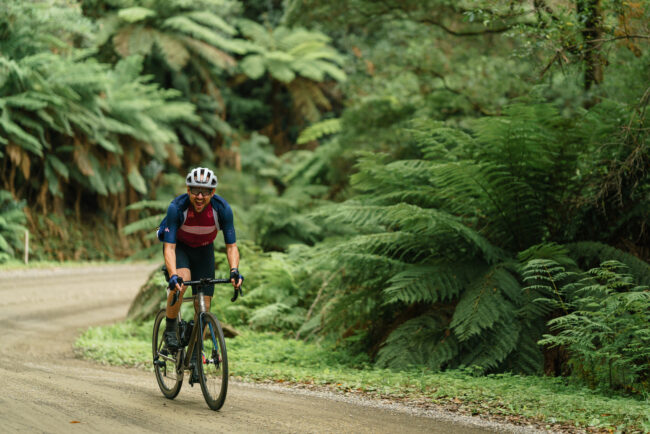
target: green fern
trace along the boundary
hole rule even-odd
[[[461,296],[455,310],[450,326],[461,342],[466,341],[473,336],[480,334],[483,330],[490,329],[496,323],[512,318],[516,306],[509,300],[505,293],[518,291],[520,287],[516,278],[502,267],[494,267],[475,279]]]
[[[286,89],[291,96],[294,112],[307,121],[314,122],[319,121],[322,111],[331,110],[331,104],[319,83],[329,79],[335,82],[343,82],[348,78],[342,68],[344,57],[329,45],[330,38],[320,32],[297,28],[292,29],[281,26],[274,29],[268,29],[258,23],[241,18],[237,23],[241,33],[251,41],[251,51],[242,59],[239,66],[244,75],[253,80],[258,80],[267,75]]]
[[[300,186],[287,189],[282,197],[269,199],[266,203],[254,206],[251,211],[255,235],[260,245],[267,250],[286,250],[291,243],[301,243],[312,244],[322,238],[323,228],[301,213],[307,208],[316,206],[317,200],[312,199],[323,191],[323,187],[313,186],[308,188]]]
[[[22,250],[24,237],[26,230],[25,225],[26,219],[23,212],[24,202],[16,202],[10,193],[0,189],[0,263],[4,262],[14,257],[17,250]]]
[[[615,248],[599,242],[592,242],[582,241],[584,242],[571,243],[566,245],[572,258],[584,269],[594,268],[604,261],[609,260],[616,260],[626,265],[641,285],[645,285],[650,286],[650,268],[647,263],[632,255]]]
[[[319,139],[324,136],[334,134],[340,132],[342,127],[340,119],[327,119],[311,125],[301,132],[297,140],[297,144],[304,144]]]
[[[638,286],[631,275],[625,273],[629,268],[623,263],[616,261],[607,261],[583,274],[583,278],[571,288],[562,287],[561,290],[569,300],[571,312],[549,321],[549,327],[557,334],[545,334],[538,343],[552,347],[563,346],[569,351],[572,374],[594,388],[606,383],[610,389],[624,389],[629,392],[641,395],[648,393],[650,382],[650,299],[650,293],[647,286]]]
[[[472,339],[464,341],[460,357],[460,367],[478,367],[484,372],[498,369],[502,364],[517,348],[517,346],[520,341],[521,325],[511,317],[502,318],[491,327]]]
[[[566,150],[555,129],[560,121],[556,109],[534,105],[526,108],[512,107],[503,118],[486,119],[470,134],[433,122],[410,122],[408,140],[414,140],[421,155],[418,159],[391,161],[388,155],[365,153],[360,155],[356,173],[350,178],[356,194],[344,203],[318,209],[313,215],[344,235],[340,243],[333,239],[316,247],[313,263],[330,270],[342,269],[341,290],[327,292],[321,306],[318,326],[313,322],[306,328],[324,333],[344,333],[352,346],[366,340],[365,349],[371,352],[379,345],[378,361],[384,366],[397,366],[401,363],[427,364],[425,358],[431,356],[431,366],[459,367],[473,365],[486,372],[510,368],[525,372],[541,372],[543,357],[538,340],[546,330],[545,322],[575,290],[576,257],[564,246],[543,241],[551,226],[547,218],[548,208],[556,206],[558,198],[546,184],[547,179],[540,174],[550,169]],[[441,329],[455,342],[454,355],[442,362],[433,353]],[[428,348],[410,344],[403,339],[415,323],[427,328]],[[445,315],[435,327],[429,326],[424,311],[434,307]],[[526,159],[536,159],[526,173]],[[328,312],[339,312],[336,318],[328,318]],[[559,175],[556,179],[560,186],[566,179]],[[561,293],[557,289],[558,284],[566,291]]]
[[[391,277],[388,282],[391,285],[384,289],[387,304],[400,302],[408,304],[425,302],[430,303],[451,300],[458,296],[476,273],[483,267],[481,263],[452,265],[445,263],[436,265],[413,265],[407,266],[405,271],[400,272]]]
[[[433,370],[439,370],[443,368],[459,354],[459,345],[454,336],[446,333],[445,324],[441,322],[439,316],[434,314],[425,314],[406,322],[397,328],[388,338],[378,353],[377,366],[401,370],[411,367],[426,367]]]

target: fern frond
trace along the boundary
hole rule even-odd
[[[510,273],[502,267],[497,266],[492,268],[486,273],[478,277],[461,296],[453,316],[450,326],[459,340],[463,342],[478,334],[482,336],[485,330],[491,328],[495,324],[508,318],[514,318],[516,313],[516,307],[504,297],[502,287],[512,285],[517,282]]]
[[[424,302],[425,303],[434,303],[438,301],[450,300],[458,296],[475,274],[480,273],[481,264],[433,264],[427,265],[409,266],[406,270],[393,275],[388,282],[391,285],[383,290],[386,297],[386,303],[402,302],[408,304]]]
[[[570,254],[583,269],[588,269],[596,267],[604,261],[614,259],[623,263],[629,268],[630,272],[641,285],[650,285],[650,265],[634,256],[602,243],[585,241],[583,242],[572,243],[565,245],[569,250]]]
[[[201,11],[197,11],[189,12],[182,15],[185,16],[202,25],[214,28],[228,35],[233,35],[236,33],[236,29],[232,26],[227,23],[223,18],[215,14],[208,11],[203,10]]]
[[[477,164],[469,162],[447,163],[435,166],[432,171],[432,182],[441,189],[439,195],[445,202],[444,207],[454,214],[462,216],[474,216],[478,213],[481,218],[481,231],[490,239],[499,240],[499,244],[503,246],[526,247],[541,238],[541,228],[538,223],[541,215],[541,204],[536,198],[533,190],[526,184],[513,176],[502,167],[491,164]]]
[[[147,217],[125,226],[123,229],[124,234],[128,235],[136,232],[142,230],[155,231],[166,214],[160,214],[148,217]]]
[[[263,55],[257,54],[248,54],[239,64],[242,71],[245,75],[254,80],[256,80],[262,77],[266,71],[266,63]]]
[[[141,21],[151,17],[157,16],[154,10],[142,7],[131,7],[129,8],[120,9],[117,13],[117,16],[121,19],[127,22],[132,23]]]
[[[342,127],[340,118],[328,119],[313,124],[303,130],[300,134],[297,140],[297,144],[304,144],[314,140],[317,140],[324,136],[339,133]]]
[[[129,205],[124,209],[129,210],[140,210],[150,208],[155,210],[166,211],[169,205],[169,201],[157,200],[142,200],[144,201],[139,201]]]
[[[269,37],[269,32],[261,25],[251,20],[243,19],[238,19],[236,22],[243,35],[252,40],[257,44],[266,48],[271,49],[275,47],[269,44],[274,40]]]
[[[521,326],[511,317],[504,317],[498,322],[494,323],[492,327],[482,332],[479,336],[475,336],[462,344],[460,362],[462,366],[477,366],[487,370],[495,369],[516,349],[521,331]]]
[[[530,375],[537,375],[541,374],[544,362],[544,356],[537,341],[541,335],[540,331],[524,327],[519,335],[519,341],[517,342],[515,350],[510,353],[504,364],[507,369],[513,372],[521,372]]]
[[[177,71],[182,69],[187,63],[190,57],[190,54],[186,48],[186,45],[189,45],[188,41],[195,41],[190,38],[183,39],[183,44],[179,39],[161,32],[155,32],[155,41],[169,67]]]
[[[416,366],[423,366],[436,371],[441,369],[447,363],[458,355],[458,344],[453,336],[446,336],[445,329],[438,316],[431,314],[426,314],[410,320],[401,325],[394,331],[390,335],[379,351],[376,363],[381,367],[396,369],[403,369]]]
[[[230,52],[238,54],[245,54],[248,50],[247,46],[240,41],[235,39],[229,39],[213,31],[209,28],[195,22],[187,17],[181,16],[175,16],[165,20],[163,24],[164,28],[177,31],[182,34],[204,41],[217,48]]]
[[[184,38],[184,44],[212,64],[222,69],[226,69],[234,67],[237,64],[234,58],[223,51],[204,42],[195,40],[190,38]]]

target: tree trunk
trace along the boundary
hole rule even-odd
[[[602,42],[602,17],[601,0],[578,0],[576,6],[579,19],[584,20],[584,24],[582,32],[584,43],[584,78],[583,85],[585,90],[588,91],[595,85],[602,83],[604,79],[604,60],[601,52]],[[585,104],[588,108],[598,103],[599,99],[594,97]]]

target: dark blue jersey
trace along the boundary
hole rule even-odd
[[[167,215],[162,221],[158,230],[158,239],[164,242],[176,244],[179,230],[183,225],[187,218],[191,203],[188,194],[184,194],[173,199],[168,208]],[[210,201],[214,218],[214,225],[217,231],[223,231],[225,244],[233,244],[237,241],[234,226],[232,209],[225,199],[217,195],[213,195]],[[207,243],[211,243],[215,235],[211,231],[209,235],[206,230],[206,237],[211,235],[213,237]]]

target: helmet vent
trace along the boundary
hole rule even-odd
[[[207,168],[200,167],[192,169],[186,178],[186,185],[189,187],[203,187],[214,188],[218,185],[218,181],[216,176],[213,171]]]

